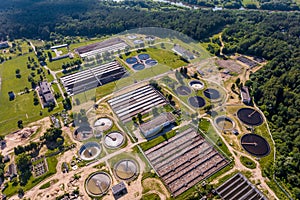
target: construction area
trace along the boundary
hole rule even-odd
[[[181,194],[202,180],[210,176],[224,167],[230,162],[223,156],[209,143],[198,133],[193,128],[189,128],[168,140],[157,145],[144,152],[158,174],[175,197]]]
[[[65,76],[60,78],[61,82],[65,88],[69,95],[73,95],[78,94],[83,92],[97,87],[113,81],[118,80],[125,76],[127,72],[125,68],[118,62],[117,61],[113,61],[102,65],[84,70],[70,75]]]
[[[108,102],[111,107],[116,114],[123,123],[127,122],[131,120],[133,116],[135,116],[140,113],[140,114],[144,114],[149,112],[151,111],[153,107],[158,107],[166,105],[167,103],[166,99],[164,98],[162,94],[161,94],[151,86],[149,85],[145,85],[147,86],[144,86],[124,94],[111,99]]]
[[[238,173],[232,177],[216,189],[217,194],[224,200],[238,199],[249,200],[267,200],[267,198],[252,184],[250,182],[247,178],[240,173]]]
[[[106,52],[115,52],[120,51],[125,49],[128,45],[126,42],[119,38],[112,38],[114,39],[105,40],[105,41],[92,44],[86,46],[80,47],[75,50],[80,56],[81,58],[90,57],[97,55],[101,55]]]

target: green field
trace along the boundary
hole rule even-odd
[[[168,50],[157,48],[148,48],[143,50],[139,52],[136,51],[132,52],[128,55],[123,55],[123,60],[125,60],[130,57],[135,56],[139,54],[145,53],[150,55],[151,58],[157,60],[159,64],[157,65],[164,65],[170,68],[170,69],[174,69],[187,65],[187,64],[185,61],[181,60],[181,57],[177,55],[173,52]]]
[[[68,57],[63,59],[58,60],[50,62],[48,60],[47,64],[47,68],[48,67],[53,71],[59,71],[63,69],[62,66],[64,64],[66,64],[76,60],[76,59],[80,59],[78,55],[75,54],[74,58],[72,59]],[[53,53],[54,55],[54,52]]]
[[[243,5],[254,4],[258,6],[259,6],[259,4],[258,0],[242,0]]]
[[[28,54],[29,52],[29,48],[31,48],[27,43],[25,40],[15,40],[12,42],[16,44],[16,47],[13,48],[11,42],[9,42],[10,48],[6,48],[6,53],[4,53],[1,49],[0,53],[0,56],[7,57],[5,58],[11,57],[13,58],[20,55]],[[15,50],[15,51],[11,53],[10,51],[9,53],[9,49],[16,49]],[[20,49],[18,47],[19,45]]]
[[[70,44],[69,47],[70,50],[73,50],[79,47],[84,46],[95,43],[100,42],[104,40],[104,38],[93,38],[89,40],[83,40],[79,43]]]
[[[17,120],[23,120],[23,125],[37,120],[49,115],[47,109],[43,109],[43,114],[40,116],[40,112],[42,109],[40,104],[35,106],[33,103],[33,91],[22,95],[17,95],[20,91],[23,91],[25,87],[31,88],[31,84],[27,80],[28,75],[33,71],[27,68],[26,64],[28,56],[34,57],[34,53],[30,53],[25,56],[20,56],[16,58],[6,62],[0,66],[1,87],[0,94],[0,134],[3,135],[18,129],[17,124]],[[16,94],[16,98],[12,101],[9,101],[8,91],[12,91]],[[21,78],[16,78],[15,73],[16,69],[20,69]],[[57,107],[53,112],[57,111],[59,108]]]

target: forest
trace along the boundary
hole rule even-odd
[[[54,40],[53,35],[70,36],[82,36],[91,37],[115,34],[132,28],[153,26],[167,28],[179,31],[199,41],[208,41],[209,36],[222,31],[222,36],[225,46],[223,53],[227,54],[238,53],[262,57],[270,61],[264,68],[251,75],[251,80],[246,83],[251,89],[255,102],[263,111],[268,119],[276,145],[277,155],[276,166],[264,169],[264,173],[271,179],[274,170],[277,178],[282,181],[296,199],[300,199],[300,118],[300,23],[300,14],[296,12],[258,12],[231,10],[227,10],[215,12],[208,10],[193,10],[173,7],[166,9],[166,5],[162,3],[133,1],[127,2],[100,2],[93,0],[59,0],[54,2],[46,0],[35,1],[31,0],[15,0],[13,4],[8,4],[0,9],[0,39],[11,39],[20,38]],[[22,4],[27,1],[32,3],[30,7]],[[259,0],[265,3],[270,2],[265,0]]]

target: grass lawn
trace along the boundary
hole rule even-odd
[[[250,169],[255,169],[256,167],[256,163],[249,158],[244,156],[241,156],[240,159],[241,163],[246,167]]]
[[[198,126],[202,131],[207,132],[209,129],[210,125],[211,125],[209,120],[202,118],[199,120],[199,125]]]
[[[31,84],[27,80],[28,75],[33,71],[27,68],[26,64],[28,56],[34,57],[34,53],[32,53],[25,56],[21,56],[6,62],[0,66],[1,87],[0,94],[0,134],[3,135],[18,129],[17,124],[17,120],[22,120],[24,125],[42,118],[50,114],[47,109],[42,109],[40,104],[35,106],[33,103],[33,93],[32,91],[27,94],[17,95],[20,91],[23,91],[25,87],[31,88]],[[16,95],[15,100],[9,102],[8,91],[13,91]],[[15,73],[15,69],[20,69],[21,78],[16,78]],[[51,113],[57,112],[61,108],[57,107]],[[40,115],[40,110],[44,111],[42,115]]]
[[[188,65],[186,64],[188,63],[181,59],[181,57],[177,55],[173,52],[168,50],[157,48],[146,48],[148,49],[144,49],[139,52],[135,51],[130,53],[129,55],[123,55],[123,59],[125,60],[130,57],[145,53],[150,55],[151,58],[157,60],[159,64],[168,66],[170,68],[174,69]]]
[[[13,58],[18,56],[22,54],[22,55],[30,53],[29,52],[29,48],[31,48],[27,43],[26,41],[20,40],[14,40],[13,43],[17,44],[16,45],[15,50],[16,48],[16,51],[12,53],[9,52],[9,50],[11,47],[10,48],[6,48],[6,53],[3,53],[2,49],[0,52],[0,56],[1,55],[8,58],[8,57],[12,57]],[[12,46],[12,42],[10,42],[9,41],[9,45]],[[21,49],[21,51],[19,51],[18,46],[19,45]]]
[[[33,44],[35,47],[42,47],[46,44],[41,40],[30,40]]]
[[[95,43],[99,42],[104,40],[104,38],[91,38],[93,39],[83,41],[79,43],[71,44],[69,45],[69,49],[72,50],[73,50],[79,47],[84,46]]]
[[[39,183],[52,175],[56,173],[56,166],[58,162],[57,158],[54,155],[53,157],[49,157],[47,158],[48,170],[49,168],[48,172],[43,175],[36,178],[35,179],[32,175],[30,178],[27,184],[24,186],[23,187],[19,185],[17,186],[12,186],[12,183],[9,182],[8,187],[2,192],[9,197],[17,193],[19,188],[23,188],[24,191],[28,191],[29,190]]]
[[[266,176],[266,173],[272,173],[274,172],[269,170],[273,170],[274,158],[274,146],[271,139],[270,135],[269,135],[267,130],[266,123],[263,123],[263,124],[257,127],[255,127],[254,132],[255,133],[265,138],[269,144],[270,146],[270,151],[269,155],[264,157],[260,158],[259,162],[263,172],[263,176]]]
[[[227,147],[218,134],[215,130],[211,123],[208,120],[204,119],[200,119],[199,125],[198,125],[201,135],[202,135],[206,138],[210,138],[208,140],[208,142],[212,142],[213,144],[217,149],[220,153],[225,154],[224,157],[225,155],[228,159],[231,155],[231,154]],[[222,152],[219,151],[221,150]]]
[[[259,4],[258,0],[242,0],[243,5],[254,4],[258,6]]]
[[[158,195],[154,193],[147,193],[149,194],[144,194],[141,199],[142,200],[160,200],[160,199],[159,195]]]
[[[69,63],[78,59],[80,59],[78,55],[76,53],[73,59],[72,59],[68,57],[66,58],[54,61],[51,62],[47,61],[47,67],[48,67],[53,71],[58,71],[62,70],[62,65],[65,64]]]

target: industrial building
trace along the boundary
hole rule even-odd
[[[78,94],[80,93],[97,87],[113,81],[118,80],[126,75],[127,73],[126,69],[118,62],[117,61],[113,61],[96,67],[91,68],[69,75],[60,78],[61,82],[65,88],[67,92],[71,95]]]
[[[166,127],[175,121],[175,120],[174,116],[170,113],[162,113],[162,114],[147,122],[143,123],[139,126],[140,130],[146,138],[148,138],[153,136],[160,132],[164,127]]]
[[[167,104],[167,102],[163,95],[156,90],[151,86],[147,85],[136,89],[124,94],[111,99],[108,102],[110,106],[111,106],[113,110],[122,122],[127,122],[131,120],[133,116],[137,116],[138,113],[143,114],[147,113],[151,111],[153,107],[159,107]]]
[[[105,40],[105,41],[92,44],[75,49],[75,53],[76,51],[80,56],[82,58],[89,57],[97,55],[101,55],[106,52],[112,53],[110,52],[116,52],[120,50],[124,50],[128,45],[125,41],[119,38],[112,38],[114,39]]]

